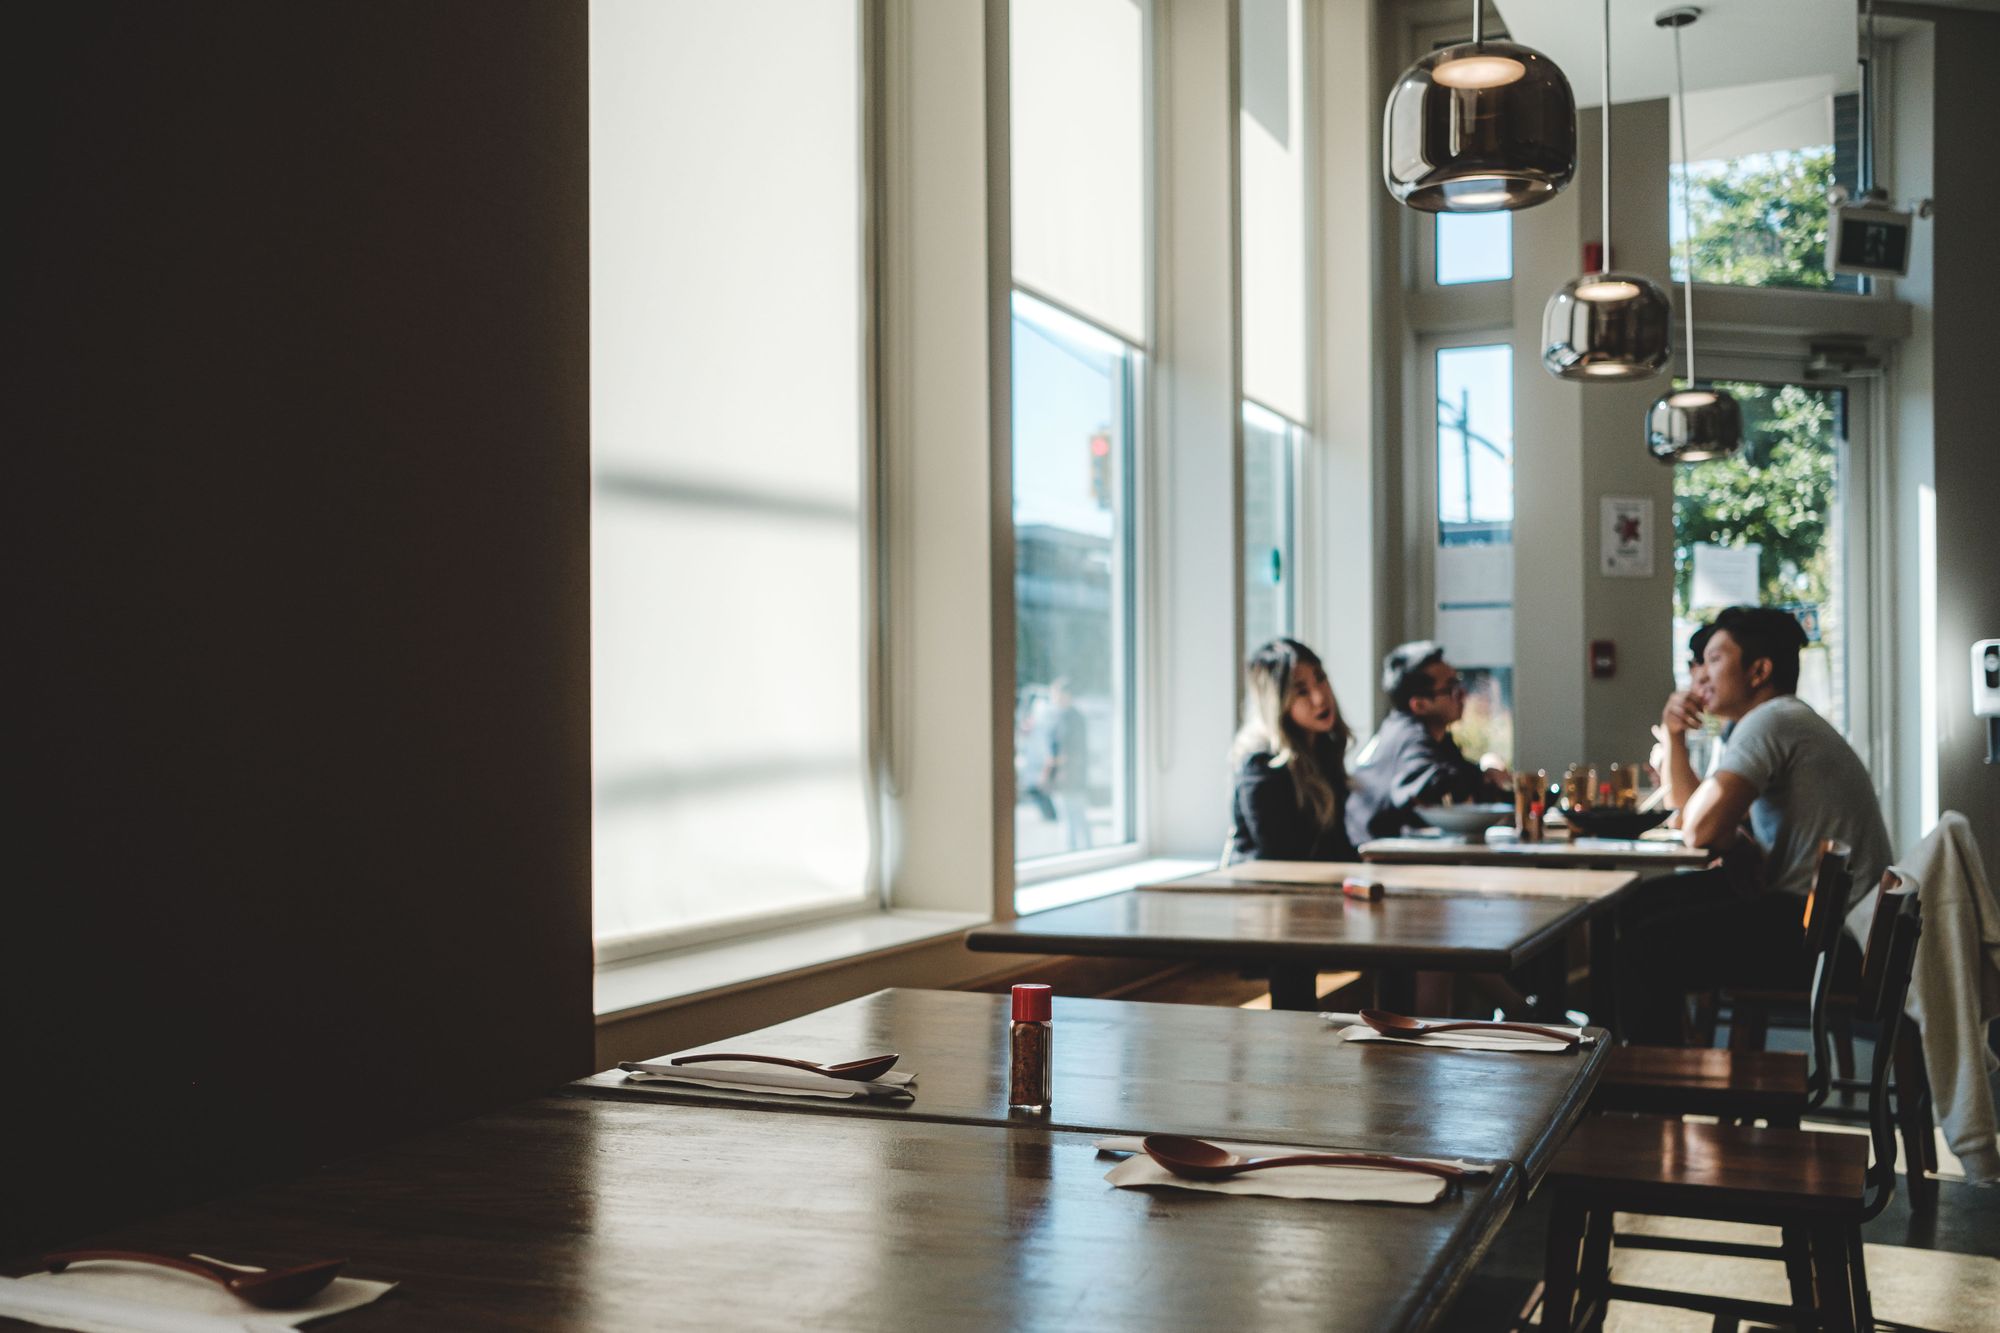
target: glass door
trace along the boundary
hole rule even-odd
[[[1675,575],[1673,659],[1684,682],[1687,639],[1694,628],[1728,605],[1751,604],[1785,608],[1797,617],[1808,638],[1797,694],[1843,732],[1866,760],[1868,746],[1866,450],[1856,445],[1865,417],[1860,383],[1775,377],[1772,366],[1718,364],[1725,373],[1703,381],[1734,394],[1743,409],[1743,448],[1733,457],[1675,468]]]

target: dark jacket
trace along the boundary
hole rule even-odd
[[[1342,757],[1330,741],[1322,741],[1313,756],[1336,789],[1333,818],[1322,828],[1309,804],[1302,804],[1290,772],[1285,767],[1272,767],[1272,754],[1261,751],[1247,755],[1237,773],[1233,800],[1234,822],[1233,848],[1236,859],[1351,861],[1359,859],[1347,836],[1345,814],[1348,796],[1342,776]]]
[[[1484,772],[1460,751],[1448,734],[1434,740],[1416,718],[1400,711],[1392,711],[1381,727],[1369,757],[1352,775],[1352,792],[1345,809],[1348,834],[1357,845],[1374,838],[1389,837],[1423,823],[1413,812],[1416,806],[1440,804],[1447,796],[1456,802],[1495,798]]]

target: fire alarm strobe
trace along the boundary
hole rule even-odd
[[[1988,743],[1986,759],[1987,764],[2000,764],[2000,639],[1988,639],[1973,643],[1971,650],[1972,689],[1971,694],[1974,715],[1986,720]]]

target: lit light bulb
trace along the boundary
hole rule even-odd
[[[1490,89],[1513,83],[1521,79],[1526,72],[1523,62],[1504,56],[1485,54],[1478,54],[1445,61],[1433,68],[1432,76],[1436,83],[1456,89]]]
[[[1584,282],[1575,287],[1574,295],[1578,300],[1595,302],[1602,301],[1624,301],[1636,298],[1640,293],[1640,288],[1632,282],[1612,279],[1599,279]]]

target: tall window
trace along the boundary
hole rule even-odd
[[[1242,271],[1243,444],[1241,482],[1243,529],[1243,619],[1246,650],[1293,630],[1293,497],[1296,460],[1304,441],[1309,399],[1307,293],[1310,283],[1306,233],[1310,175],[1305,94],[1307,69],[1301,0],[1243,0],[1240,9],[1240,247]]]
[[[1807,634],[1798,695],[1843,731],[1848,728],[1847,625],[1840,490],[1847,396],[1842,388],[1810,385],[1716,382],[1739,400],[1744,416],[1744,449],[1733,457],[1675,468],[1675,660],[1685,672],[1686,644],[1693,627],[1729,604],[1780,606],[1798,617]]]
[[[1469,699],[1459,730],[1459,743],[1474,756],[1491,752],[1511,762],[1513,743],[1513,453],[1512,346],[1501,344],[1441,347],[1435,355],[1435,457],[1437,534],[1435,635],[1468,683]]]
[[[1010,7],[1013,267],[1013,433],[1017,627],[1015,769],[1017,857],[1029,877],[1048,873],[1075,856],[1135,841],[1132,480],[1148,323],[1147,10],[1133,0],[1016,0]]]
[[[1471,214],[1440,213],[1435,217],[1435,282],[1441,286],[1511,279],[1512,275],[1512,212],[1501,212]]]
[[[1681,195],[1687,194],[1692,230],[1691,258],[1695,281],[1714,284],[1859,291],[1859,279],[1826,273],[1827,192],[1836,184],[1857,187],[1859,150],[1858,97],[1829,75],[1696,91],[1686,96],[1687,145],[1681,144],[1678,99],[1673,102],[1670,230],[1673,278],[1682,279],[1689,263]]]
[[[601,957],[639,951],[676,938],[866,899],[871,845],[866,766],[865,642],[863,193],[857,0],[765,0],[756,6],[593,0],[590,16],[595,834],[595,926]]]
[[[1273,638],[1293,635],[1295,625],[1294,524],[1294,461],[1301,444],[1298,426],[1246,401],[1243,424],[1243,594],[1244,642],[1248,651]]]

